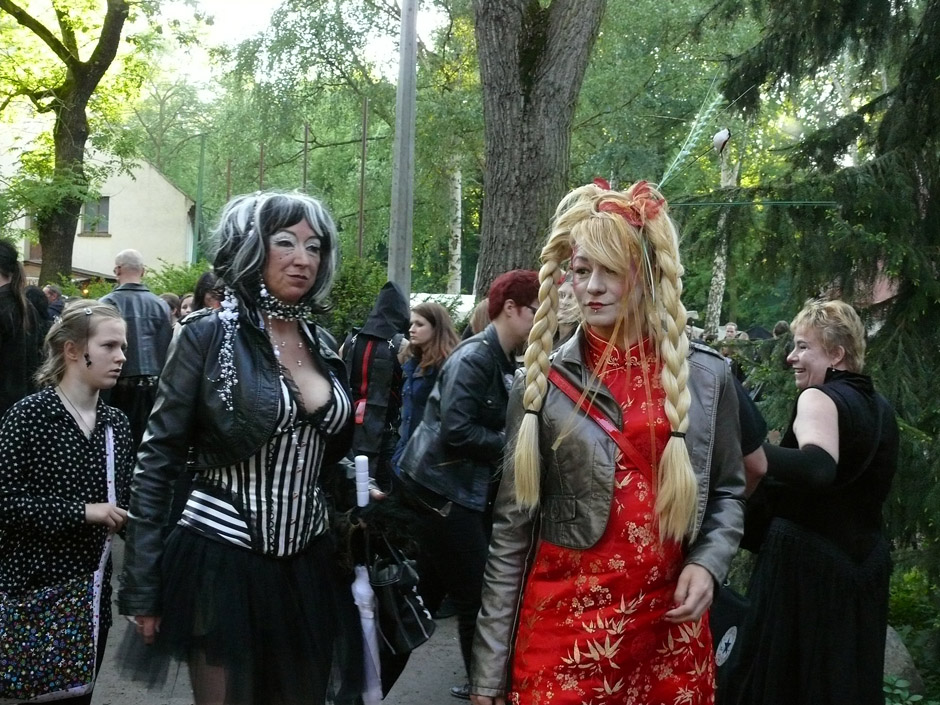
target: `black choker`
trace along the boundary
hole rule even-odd
[[[269,294],[265,286],[262,283],[258,304],[259,308],[265,313],[273,318],[286,321],[294,321],[301,320],[308,321],[312,320],[314,313],[311,307],[307,303],[289,304],[284,302]]]

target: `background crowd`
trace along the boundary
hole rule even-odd
[[[315,322],[327,309],[337,263],[337,229],[322,203],[302,194],[260,193],[234,198],[220,215],[214,264],[191,293],[150,293],[142,253],[129,249],[115,256],[116,289],[99,301],[66,301],[53,285],[31,304],[15,249],[0,241],[0,448],[0,590],[11,595],[94,567],[107,535],[120,532],[128,542],[118,608],[131,621],[123,650],[128,671],[153,685],[172,659],[188,663],[195,703],[356,703],[363,688],[362,648],[335,518],[346,511],[352,456],[367,456],[372,502],[407,511],[425,605],[434,613],[448,595],[455,611],[467,678],[450,693],[477,703],[715,703],[717,660],[708,616],[741,538],[758,556],[732,686],[716,696],[726,703],[882,703],[881,680],[890,562],[880,514],[898,459],[894,413],[863,373],[865,330],[851,305],[811,300],[792,322],[773,326],[800,395],[779,446],[768,442],[754,399],[774,392],[746,376],[742,356],[774,358],[778,345],[758,347],[728,322],[715,350],[696,338],[695,321],[684,308],[677,235],[665,198],[644,181],[619,192],[599,181],[572,191],[558,204],[538,271],[514,270],[497,277],[460,337],[448,309],[431,301],[411,308],[397,284],[384,285],[368,318],[341,343]],[[102,594],[98,646],[103,651],[111,624],[110,601]],[[108,493],[107,468],[113,467],[117,492]],[[68,541],[83,548],[60,560]]]

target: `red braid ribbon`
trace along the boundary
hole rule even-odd
[[[631,203],[626,206],[616,202],[604,201],[598,207],[598,211],[615,213],[621,216],[631,225],[637,228],[641,228],[647,222],[656,218],[665,202],[665,200],[654,197],[647,181],[639,181],[632,187],[630,195],[632,199]]]

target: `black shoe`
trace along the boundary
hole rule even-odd
[[[450,692],[452,696],[458,698],[466,700],[470,700],[470,683],[465,684],[451,687]]]
[[[438,608],[433,615],[433,618],[439,620],[450,618],[456,615],[456,608],[453,602],[449,596],[446,596],[443,600]]]

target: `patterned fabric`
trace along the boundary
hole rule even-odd
[[[87,438],[53,389],[47,388],[22,400],[7,412],[0,427],[0,591],[21,594],[26,591],[65,583],[75,577],[91,575],[98,567],[107,533],[106,526],[85,523],[85,504],[108,501],[106,430],[109,423],[114,429],[116,497],[119,507],[127,508],[133,458],[129,424],[123,413],[99,400],[96,413],[96,424],[91,438]],[[108,560],[102,602],[102,627],[111,626],[111,564]]]
[[[351,412],[350,403],[340,381],[331,375],[332,398],[324,407],[310,415],[305,413],[285,380],[281,380],[281,395],[277,427],[269,442],[253,456],[236,465],[200,471],[179,523],[208,536],[269,555],[284,556],[292,555],[307,546],[312,539],[325,533],[328,526],[327,507],[318,483],[319,473],[327,437],[339,433],[344,427]]]
[[[46,694],[63,692],[63,696],[76,696],[91,689],[94,680],[96,652],[93,605],[96,592],[100,593],[100,573],[95,577],[99,582],[96,590],[90,575],[72,580],[62,586],[40,589],[17,599],[0,594],[0,698],[23,700]]]
[[[540,541],[523,596],[512,669],[510,702],[520,705],[708,705],[714,702],[714,663],[707,617],[694,623],[672,624],[661,619],[674,605],[673,593],[684,560],[681,544],[660,541],[654,510],[655,496],[651,478],[624,458],[618,459],[613,504],[606,532],[597,544],[586,550],[573,550]],[[614,348],[608,352],[606,342],[589,336],[587,360],[594,370],[603,362],[598,375],[622,406],[625,435],[655,468],[669,435],[657,362],[649,347],[637,346],[627,352]]]

